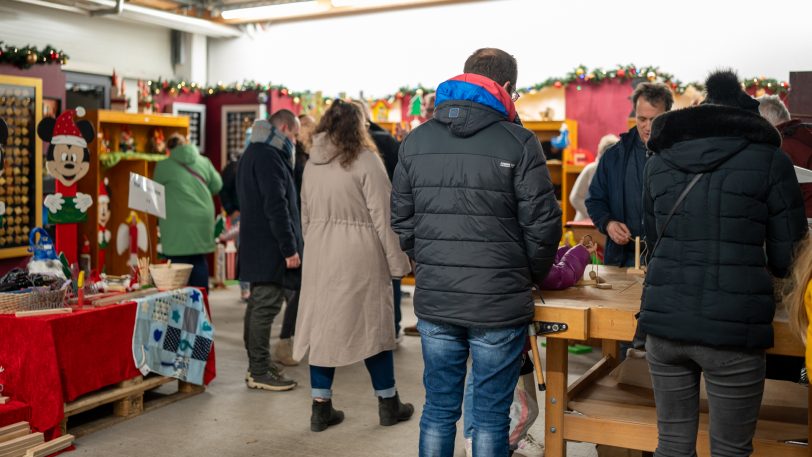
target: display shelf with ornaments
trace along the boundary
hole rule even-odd
[[[161,139],[167,140],[175,132],[187,137],[189,129],[189,118],[184,116],[126,113],[115,111],[100,110],[88,112],[86,117],[94,126],[100,141],[91,143],[91,164],[89,173],[78,185],[78,191],[93,195],[94,203],[88,211],[88,221],[80,225],[78,240],[89,239],[92,269],[115,275],[130,274],[129,262],[131,258],[129,249],[119,249],[116,235],[129,236],[129,222],[131,214],[128,204],[129,176],[131,172],[151,178],[157,161],[165,158],[167,151],[160,147]],[[137,212],[135,245],[145,229],[148,243],[139,247],[139,255],[150,257],[153,262],[157,261],[157,217]],[[107,196],[101,195],[101,189],[105,189]],[[130,147],[132,151],[121,151]],[[104,186],[105,177],[108,185]],[[99,217],[100,210],[104,217]]]
[[[38,140],[36,133],[37,126],[42,118],[42,80],[38,78],[30,78],[0,75],[0,117],[5,128],[0,128],[0,191],[0,258],[24,257],[30,254],[28,250],[29,242],[28,236],[31,229],[42,225],[42,173],[43,143]]]
[[[546,154],[551,153],[551,144],[557,141],[561,141],[562,125],[566,126],[567,131],[568,145],[562,149],[560,158],[548,159],[547,164],[553,183],[557,189],[556,196],[561,198],[562,218],[562,224],[574,217],[575,213],[569,202],[569,196],[575,181],[583,168],[584,164],[575,164],[573,158],[573,151],[578,150],[578,122],[571,119],[561,121],[530,121],[524,122],[524,127],[534,132],[544,147]]]

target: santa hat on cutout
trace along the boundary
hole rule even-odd
[[[83,117],[85,113],[84,108],[79,107],[75,110],[67,110],[58,116],[55,125],[51,144],[57,145],[62,144],[78,146],[83,148],[87,148],[87,143],[81,132],[75,124],[74,117]]]
[[[105,202],[109,203],[110,199],[109,197],[108,190],[109,180],[105,177],[103,181],[99,183],[98,200],[100,203]]]

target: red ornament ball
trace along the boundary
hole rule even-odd
[[[561,81],[555,81],[554,86],[554,87],[559,88],[561,88],[563,85]]]
[[[617,77],[622,78],[626,76],[626,71],[623,69],[619,69],[617,72]]]

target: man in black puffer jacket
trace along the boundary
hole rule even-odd
[[[656,455],[694,455],[699,412],[699,374],[704,371],[710,411],[711,454],[716,455],[750,455],[763,390],[765,371],[765,350],[773,345],[772,322],[775,310],[772,276],[787,276],[796,244],[807,232],[802,196],[791,162],[780,150],[781,140],[777,130],[758,114],[758,102],[742,91],[737,76],[731,72],[718,72],[707,78],[707,98],[701,106],[666,113],[655,119],[648,147],[655,154],[647,161],[643,199],[647,242],[655,248],[646,278],[639,326],[648,336],[646,345],[658,415],[660,439]],[[679,197],[698,174],[699,178],[678,205]]]
[[[416,262],[415,310],[422,339],[426,401],[421,421],[420,456],[452,456],[469,348],[473,358],[473,451],[475,455],[507,456],[509,409],[518,376],[528,325],[535,311],[531,288],[543,280],[551,266],[561,234],[561,213],[538,138],[518,123],[514,106],[517,71],[515,58],[498,49],[480,49],[465,62],[465,73],[441,84],[437,91],[434,118],[414,130],[403,142],[393,184],[392,201],[392,226],[400,237],[402,249]]]

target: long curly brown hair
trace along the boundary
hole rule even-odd
[[[316,134],[325,132],[332,143],[337,146],[339,153],[337,157],[343,169],[349,168],[363,150],[369,150],[377,154],[377,149],[367,130],[367,125],[363,114],[358,107],[351,103],[336,99],[324,114],[315,130]]]

